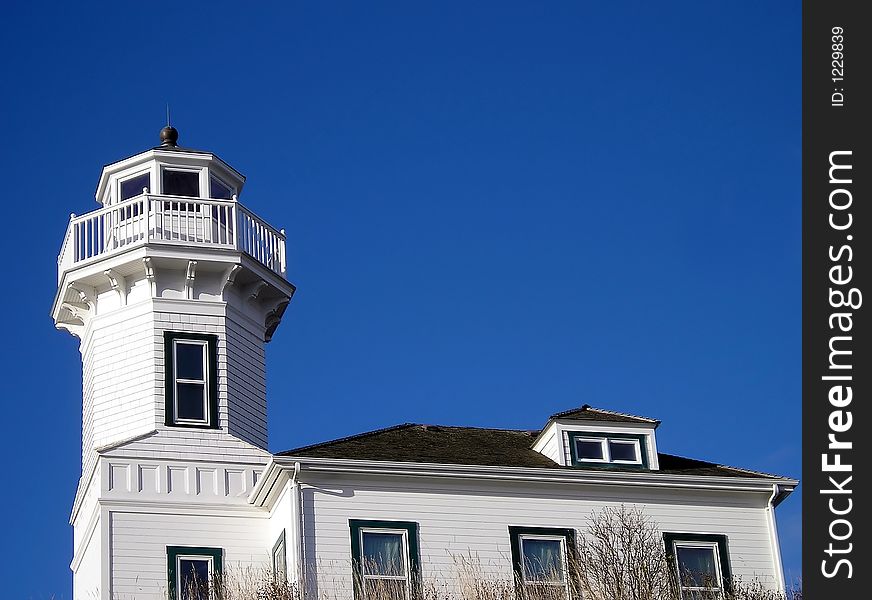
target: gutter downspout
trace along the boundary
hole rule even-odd
[[[771,544],[771,552],[776,574],[776,581],[782,593],[786,593],[786,586],[784,576],[775,515],[775,500],[779,497],[781,490],[778,483],[772,485],[774,487],[766,508]]]
[[[302,514],[301,509],[302,503],[300,483],[298,479],[301,468],[301,464],[295,461],[293,473],[291,479],[291,500],[292,504],[291,509],[292,515],[291,524],[291,546],[294,550],[292,571],[294,578],[301,590],[303,585],[302,578]]]

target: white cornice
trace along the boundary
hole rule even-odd
[[[87,478],[84,475],[80,477],[69,520],[70,525],[73,525],[83,502],[86,491],[90,485],[97,471],[99,460],[94,460]]]
[[[99,499],[99,505],[115,512],[126,511],[159,514],[165,514],[169,513],[199,516],[238,517],[255,518],[269,518],[269,513],[249,504],[236,505],[226,504],[212,504],[196,502],[163,501],[135,499]]]
[[[739,477],[684,475],[659,472],[592,471],[577,469],[554,469],[496,466],[432,464],[286,456],[274,456],[265,470],[263,476],[249,497],[249,502],[261,506],[266,504],[280,474],[284,471],[293,470],[298,462],[303,472],[310,472],[356,474],[368,476],[405,476],[447,478],[466,478],[497,481],[523,481],[547,483],[709,490],[717,490],[729,492],[750,492],[771,494],[773,482],[790,491],[798,485],[798,481],[786,478],[770,477]]]

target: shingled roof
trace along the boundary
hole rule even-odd
[[[521,467],[563,469],[576,469],[572,467],[561,467],[530,447],[540,431],[477,428],[406,423],[335,440],[294,449],[279,453],[283,456],[442,464]],[[656,473],[734,477],[771,478],[777,476],[666,454],[658,453],[660,469]],[[614,470],[639,471],[635,469],[613,465]]]
[[[586,404],[580,407],[567,410],[551,415],[551,419],[556,420],[577,420],[618,422],[659,425],[660,421],[655,419],[597,408]]]

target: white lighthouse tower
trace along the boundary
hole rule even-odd
[[[169,125],[160,132],[161,145],[104,167],[96,189],[97,210],[71,218],[58,260],[58,289],[51,312],[57,326],[79,337],[83,368],[82,473],[70,518],[74,529],[74,599],[152,598],[158,586],[173,595],[174,572],[189,571],[203,575],[218,572],[226,562],[255,564],[268,558],[269,548],[263,548],[265,519],[246,499],[268,459],[264,348],[278,325],[295,289],[286,279],[285,236],[239,202],[245,178],[213,153],[177,146],[178,132]]]

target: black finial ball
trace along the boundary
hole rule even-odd
[[[160,135],[161,145],[168,146],[176,146],[179,134],[175,128],[171,126],[167,126],[160,130]]]

